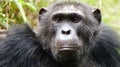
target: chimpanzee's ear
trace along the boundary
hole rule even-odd
[[[101,13],[100,9],[93,9],[92,11],[93,15],[97,20],[99,23],[100,25],[101,21]]]
[[[39,20],[40,20],[42,15],[47,12],[47,9],[45,8],[41,8],[39,11]]]
[[[47,10],[46,8],[41,8],[39,11],[39,15],[43,14],[48,11]]]

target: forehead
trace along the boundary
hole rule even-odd
[[[57,10],[52,14],[61,13],[66,13],[64,14],[71,13],[77,13],[81,15],[84,15],[82,7],[79,7],[79,8],[73,5],[65,5],[61,7],[60,6],[58,10]]]
[[[61,10],[66,11],[70,11],[71,10],[76,11],[77,10],[74,5],[66,5],[68,6],[64,6]]]

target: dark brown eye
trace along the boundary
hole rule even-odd
[[[82,19],[81,15],[79,15],[75,13],[74,15],[74,13],[70,15],[70,20],[74,23],[80,22]]]
[[[62,18],[61,17],[57,17],[54,19],[57,23],[58,22],[62,21]]]
[[[62,15],[64,14],[57,14],[53,16],[53,20],[58,23],[62,21],[64,16]]]
[[[82,19],[78,17],[75,17],[70,20],[75,23],[76,23],[80,21]]]

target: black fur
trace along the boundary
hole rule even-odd
[[[27,26],[29,25],[24,25],[26,26],[15,27],[17,28],[13,30],[15,31],[10,31],[8,34],[7,38],[4,39],[6,40],[1,41],[0,44],[0,67],[47,67],[45,66],[49,67],[49,66],[51,67],[55,67],[53,66],[57,64],[56,63],[52,58],[50,55],[50,52],[48,51],[43,51],[42,47],[41,46],[40,42],[38,42],[38,40],[35,36],[34,32]]]
[[[9,31],[7,36],[4,40],[0,41],[0,67],[120,67],[120,55],[118,53],[117,49],[119,49],[120,42],[119,44],[116,34],[108,28],[106,26],[102,25],[101,24],[100,32],[96,32],[96,33],[100,33],[96,36],[97,37],[91,40],[93,41],[88,42],[89,47],[85,49],[89,52],[84,54],[83,57],[80,62],[78,61],[79,64],[76,63],[76,64],[72,61],[60,63],[54,59],[54,58],[50,50],[51,49],[45,50],[43,47],[43,45],[46,45],[43,42],[44,39],[40,39],[39,36],[38,38],[31,28],[27,25],[22,25],[24,26],[18,26],[14,28],[15,29]],[[49,31],[47,31],[48,33],[46,33],[42,31],[43,32],[38,32],[41,34],[46,34],[51,35],[53,34],[49,34]],[[43,30],[44,30],[48,28],[46,26]],[[87,34],[89,35],[90,34],[86,33]]]
[[[50,51],[43,50],[42,45],[39,41],[35,36],[34,32],[27,26],[26,25],[15,29],[13,33],[13,31],[8,34],[8,37],[4,39],[6,40],[0,42],[0,67],[64,67],[64,64],[60,64],[54,60],[52,56]],[[119,44],[116,40],[114,40],[112,32],[110,32],[106,30],[101,35],[96,41],[93,47],[92,45],[91,48],[92,49],[88,55],[90,60],[88,60],[98,65],[95,67],[119,67],[120,59],[120,57],[118,53],[114,47],[116,47],[117,48]],[[94,65],[90,66],[90,65],[91,64],[87,63],[86,58],[82,58],[85,59],[86,63],[84,63],[86,67],[91,67]],[[68,63],[72,64],[69,62],[68,62]]]
[[[120,43],[114,38],[117,38],[114,32],[107,28],[108,27],[103,27],[103,31],[102,29],[103,33],[99,35],[101,36],[98,37],[98,39],[96,39],[95,45],[90,49],[92,49],[90,53],[91,59],[96,62],[94,63],[97,63],[97,67],[119,67],[120,63],[120,56],[117,51],[118,48],[119,50],[119,47]]]

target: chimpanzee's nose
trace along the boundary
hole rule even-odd
[[[71,34],[71,30],[70,29],[68,30],[63,30],[60,32],[64,35],[68,35]]]

